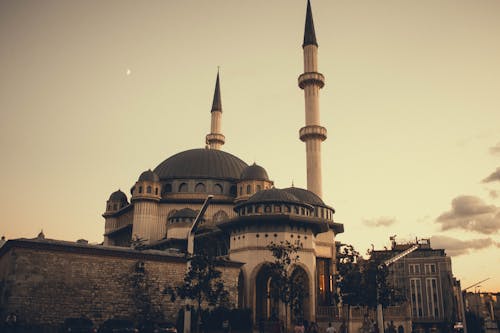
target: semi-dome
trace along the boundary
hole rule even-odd
[[[139,180],[139,181],[143,181],[158,182],[160,179],[158,175],[154,172],[149,169],[150,170],[145,171],[140,175]]]
[[[184,208],[174,213],[170,218],[196,218],[197,214],[197,212],[189,208]]]
[[[124,202],[128,202],[128,200],[126,194],[120,190],[117,190],[110,195],[109,200],[109,201]]]
[[[234,180],[239,179],[242,171],[249,166],[243,161],[237,157],[229,153],[220,150],[210,149],[193,149],[178,153],[170,157],[158,165],[154,170],[161,180],[176,179],[191,179],[195,178],[220,179],[225,179]]]
[[[295,203],[302,203],[297,197],[290,193],[284,190],[275,188],[264,190],[258,192],[249,198],[246,202],[241,204],[257,203],[272,202]]]
[[[262,180],[269,181],[269,178],[267,173],[265,169],[255,163],[251,165],[244,169],[240,176],[241,180]]]
[[[284,188],[283,190],[293,195],[303,202],[306,203],[317,206],[326,206],[322,199],[314,193],[308,190],[300,188],[294,187]]]

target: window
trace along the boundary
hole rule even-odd
[[[410,274],[419,275],[420,273],[420,264],[409,264],[409,272]]]
[[[117,205],[116,202],[113,206],[113,210],[117,210]]]
[[[251,192],[251,185],[247,185],[246,188],[246,194],[250,194]]]
[[[196,184],[195,188],[195,192],[200,193],[206,192],[205,187],[206,186],[202,183],[197,183],[199,184]]]
[[[265,214],[266,213],[270,213],[271,211],[271,206],[267,205],[266,205],[264,209]]]
[[[239,191],[239,195],[242,195],[243,193],[243,188],[244,187],[240,186]]]
[[[172,192],[172,184],[166,184],[164,190],[165,193],[169,193]]]
[[[436,265],[434,264],[424,264],[424,270],[425,274],[435,274],[436,272]]]
[[[259,191],[261,191],[261,185],[256,185],[256,189],[257,193]]]
[[[142,193],[142,186],[140,186],[139,189],[139,193]]]
[[[412,316],[415,317],[423,317],[422,296],[421,280],[418,278],[411,278],[410,280],[411,302]]]
[[[435,318],[439,317],[439,305],[438,300],[437,279],[435,278],[426,278],[426,290],[427,306],[428,316],[431,317]]]
[[[150,194],[152,193],[152,187],[151,186],[147,186],[147,193]]]
[[[213,188],[213,192],[216,194],[222,194],[223,192],[223,187],[219,184],[215,184]]]
[[[182,183],[179,185],[179,189],[178,192],[188,192],[188,187],[187,183]]]
[[[277,205],[275,205],[274,208],[274,212],[279,213],[281,212],[281,206]]]

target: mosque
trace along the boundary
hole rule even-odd
[[[309,296],[303,305],[304,318],[314,321],[323,316],[330,317],[335,308],[333,304],[333,279],[336,255],[335,236],[343,231],[343,225],[334,221],[335,209],[322,200],[321,144],[327,137],[327,130],[320,123],[319,93],[325,82],[324,77],[318,70],[318,49],[311,7],[308,0],[303,43],[304,72],[298,76],[298,86],[304,91],[305,105],[305,126],[299,129],[299,139],[305,143],[307,164],[307,189],[293,187],[277,189],[264,167],[254,164],[249,165],[238,157],[223,150],[225,139],[222,129],[223,112],[219,73],[216,79],[211,115],[210,133],[206,135],[206,147],[179,152],[167,158],[155,168],[141,173],[131,188],[130,196],[119,190],[109,195],[104,214],[104,240],[102,245],[71,244],[42,240],[19,240],[3,248],[0,260],[19,260],[20,250],[10,259],[9,254],[15,248],[38,248],[50,254],[63,253],[56,262],[77,254],[86,256],[76,258],[85,264],[86,272],[72,266],[77,260],[66,263],[59,271],[69,271],[81,274],[77,277],[65,275],[58,283],[63,284],[70,280],[75,294],[82,290],[81,284],[89,283],[90,268],[101,264],[97,270],[108,270],[110,261],[140,260],[144,263],[162,261],[180,262],[181,259],[165,259],[168,253],[186,251],[188,232],[206,198],[213,196],[195,236],[195,249],[208,248],[214,255],[224,256],[236,271],[234,306],[251,309],[255,320],[281,314],[282,306],[268,296],[271,276],[268,267],[273,258],[267,246],[272,242],[277,243],[288,241],[301,243],[300,261],[293,266],[291,274],[300,277]],[[93,318],[100,318],[96,311],[100,306],[104,312],[115,297],[110,295],[110,300],[95,304],[85,310],[77,310]],[[107,290],[123,277],[106,278]],[[102,295],[106,293],[101,281],[91,288],[103,290]],[[118,263],[107,273],[111,275],[116,274]],[[169,271],[168,265],[153,273],[162,276],[162,269]],[[25,288],[31,288],[32,280],[26,280]],[[44,268],[28,274],[43,274]],[[48,273],[53,280],[58,272]],[[31,251],[26,260],[37,255]],[[66,308],[59,311],[66,311],[72,303],[68,301]],[[124,304],[123,300],[110,313]],[[53,302],[47,294],[47,302]]]
[[[310,297],[304,308],[306,318],[315,319],[321,308],[331,306],[335,252],[335,235],[343,231],[343,225],[333,221],[334,209],[322,201],[321,143],[327,138],[327,130],[320,125],[319,93],[324,84],[324,76],[318,72],[318,48],[310,3],[308,1],[303,42],[304,71],[298,78],[298,86],[304,91],[305,103],[305,126],[299,130],[299,137],[306,145],[307,173],[307,189],[292,187],[281,189],[275,188],[264,167],[255,164],[249,165],[236,156],[222,150],[225,140],[221,125],[223,113],[219,73],[216,79],[211,115],[210,133],[206,135],[206,148],[183,151],[167,158],[153,170],[143,171],[131,189],[130,203],[125,193],[119,190],[111,194],[106,204],[104,246],[128,246],[137,241],[147,248],[161,249],[172,248],[185,249],[189,229],[207,195],[213,195],[213,199],[206,212],[195,241],[198,247],[209,245],[214,254],[226,256],[230,260],[244,263],[240,271],[238,303],[240,307],[251,308],[258,318],[267,318],[278,310],[272,308],[275,303],[267,297],[269,285],[266,264],[273,260],[267,246],[272,242],[278,243],[282,241],[301,242],[303,247],[300,254],[300,262],[294,269],[293,274],[300,274]]]

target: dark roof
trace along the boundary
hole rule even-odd
[[[221,111],[222,113],[221,95],[220,91],[219,72],[217,72],[217,75],[215,89],[214,94],[212,107],[211,111]]]
[[[304,34],[304,38],[302,47],[304,47],[307,45],[314,45],[318,46],[318,44],[316,40],[314,25],[311,8],[310,1],[308,0],[307,7],[305,26]]]
[[[263,190],[256,193],[247,200],[244,204],[255,203],[273,202],[294,203],[302,203],[297,197],[290,193],[281,189],[273,188],[271,189]]]
[[[197,212],[189,208],[183,208],[175,213],[171,216],[168,218],[196,218],[197,214]]]
[[[128,203],[128,200],[126,194],[120,190],[117,190],[110,195],[109,200],[109,201],[113,201],[124,202]]]
[[[200,178],[217,179],[224,179],[235,180],[239,179],[242,172],[248,165],[236,156],[220,150],[210,149],[192,149],[173,155],[158,165],[154,171],[162,180],[175,179],[196,179]]]
[[[325,206],[325,204],[320,197],[319,197],[314,193],[305,189],[293,187],[289,187],[291,188],[285,188],[284,191],[285,191],[292,194],[300,200],[306,203],[317,206]]]
[[[140,181],[145,181],[158,182],[160,179],[157,174],[149,169],[150,170],[145,171],[140,175],[139,180]]]
[[[250,167],[249,165],[246,169],[245,168],[241,174],[241,180],[264,180],[269,181],[269,178],[267,173],[265,169],[257,164],[253,163]]]

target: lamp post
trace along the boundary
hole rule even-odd
[[[188,258],[187,267],[186,271],[189,272],[191,264],[190,265],[189,257],[194,254],[194,237],[197,230],[200,222],[204,215],[209,204],[213,198],[213,195],[208,195],[203,204],[188,232],[187,237],[187,250],[186,254]],[[191,308],[189,299],[186,298],[185,304],[184,319],[184,333],[191,333]]]

